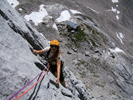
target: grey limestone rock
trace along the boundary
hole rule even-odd
[[[1,100],[5,100],[7,99],[31,81],[34,77],[40,73],[42,69],[46,68],[46,64],[45,66],[46,61],[41,57],[44,55],[37,56],[33,54],[32,49],[41,49],[49,45],[49,41],[40,33],[38,32],[33,28],[31,26],[27,21],[23,18],[8,4],[6,0],[2,0],[0,4],[0,45],[1,49],[0,50],[0,96]],[[49,71],[40,82],[28,92],[23,96],[19,99],[22,100],[30,99],[41,100],[81,100],[79,99],[81,98],[74,94],[68,89],[64,88],[60,83],[58,87],[56,84],[56,77],[54,77]],[[14,99],[18,96],[25,91],[37,81],[37,79],[35,79],[31,84],[14,97],[12,98]],[[68,80],[70,80],[70,77],[68,77]],[[73,89],[76,90],[76,88]],[[43,72],[42,75],[44,74]]]

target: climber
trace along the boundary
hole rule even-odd
[[[59,80],[63,86],[66,87],[65,82],[63,75],[62,67],[63,67],[62,59],[61,55],[61,51],[59,49],[60,44],[58,40],[55,39],[50,42],[50,47],[47,47],[41,50],[34,50],[32,51],[36,54],[42,54],[47,53],[47,56],[49,65],[47,71],[50,69],[50,70],[55,77],[56,74],[57,72],[57,77],[56,82],[57,86],[59,84]]]

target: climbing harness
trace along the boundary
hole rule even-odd
[[[10,97],[6,100],[10,100],[20,92],[25,88],[31,83],[40,75],[42,74],[44,70],[48,67],[49,63],[48,63],[47,67],[45,67],[43,71],[39,74],[32,80],[27,84],[14,94]],[[47,73],[46,71],[45,73]],[[45,74],[44,75],[45,77]],[[40,79],[41,79],[41,78],[40,77]]]

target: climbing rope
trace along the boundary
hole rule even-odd
[[[46,68],[47,68],[49,64],[48,63],[47,67],[43,68],[45,69],[32,80],[27,84],[14,94],[10,97],[6,100],[10,100],[15,96],[21,91],[25,88],[31,83],[40,75],[41,75]]]
[[[40,82],[37,90],[36,90],[37,85],[35,86],[33,93],[31,94],[30,98],[28,100],[35,100],[36,96],[37,96],[39,90],[42,82],[44,78],[44,76]],[[34,93],[35,91],[36,90],[36,92],[35,95],[33,96]],[[39,80],[40,76],[37,81]],[[33,98],[32,98],[33,97]]]
[[[31,89],[41,80],[42,80],[42,79],[45,75],[47,72],[47,70],[42,77],[34,84],[28,89],[14,100],[17,100],[25,94]]]
[[[30,98],[32,98],[32,97],[34,98],[35,97],[36,97],[36,96],[38,92],[43,79],[42,79],[39,84],[39,86],[37,92],[36,90],[38,84],[34,87],[33,93],[30,95],[29,99],[26,100],[35,100]],[[40,79],[41,75],[40,75],[37,80],[38,81]],[[33,94],[34,96],[35,90],[36,92],[36,93],[34,97],[33,97]],[[44,77],[43,76],[43,78],[44,78]]]

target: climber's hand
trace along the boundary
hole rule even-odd
[[[33,50],[34,54],[37,54],[38,53],[37,50]]]
[[[59,78],[56,79],[56,84],[59,85]]]

